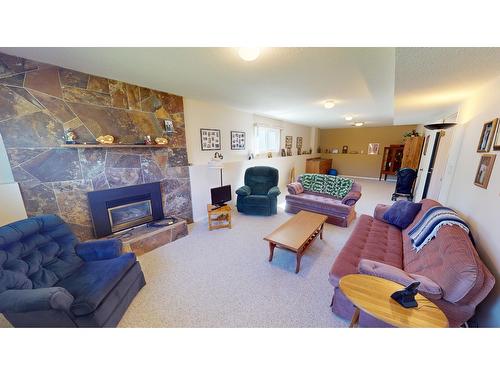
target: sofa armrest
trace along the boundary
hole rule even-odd
[[[108,239],[106,240],[101,240],[89,241],[78,244],[75,248],[77,255],[85,261],[93,261],[109,259],[115,258],[122,254],[122,242],[118,239]]]
[[[246,196],[251,195],[251,188],[248,186],[245,185],[236,190],[236,194],[242,196]]]
[[[391,206],[389,205],[381,204],[377,204],[374,211],[374,218],[381,221],[386,222],[383,217],[385,213]]]
[[[34,311],[58,310],[69,311],[70,307],[74,300],[74,298],[65,288],[57,287],[49,287],[51,288],[28,289],[11,289],[0,293],[0,313],[20,313]]]
[[[303,193],[304,191],[303,185],[299,182],[293,182],[287,185],[288,194],[297,195]]]
[[[361,196],[362,195],[360,191],[351,191],[342,199],[341,203],[350,206],[354,206]]]
[[[278,187],[277,186],[273,186],[268,192],[267,195],[270,197],[276,197],[281,194],[281,193]]]
[[[416,281],[421,282],[418,287],[418,291],[425,295],[428,298],[438,300],[442,298],[442,290],[440,286],[430,279],[422,275],[410,274],[399,268],[379,262],[366,259],[361,259],[358,265],[358,271],[362,274],[371,275],[393,281],[405,287]]]

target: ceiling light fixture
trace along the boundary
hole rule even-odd
[[[345,118],[346,121],[350,121],[354,118],[352,116],[348,115],[346,116],[345,117]]]
[[[239,48],[239,52],[238,50],[239,55],[243,60],[248,61],[253,61],[257,59],[259,57],[260,53],[260,48],[252,47],[247,47],[243,48]]]
[[[356,122],[355,121],[354,126],[359,127],[364,125],[364,122]]]
[[[335,106],[335,102],[332,100],[328,100],[324,102],[324,108],[329,109],[333,108]]]

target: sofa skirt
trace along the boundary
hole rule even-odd
[[[327,223],[342,227],[348,227],[351,222],[356,218],[356,213],[354,209],[350,210],[347,215],[333,215],[325,212],[321,212],[321,210],[316,210],[309,207],[304,207],[300,205],[286,201],[285,212],[291,213],[295,214],[301,211],[306,211],[326,215],[328,216]]]

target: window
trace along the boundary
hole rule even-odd
[[[280,129],[259,124],[255,124],[255,139],[254,146],[256,155],[271,152],[279,152],[280,148]]]

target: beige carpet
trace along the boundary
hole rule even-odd
[[[355,222],[348,228],[326,225],[323,240],[316,240],[303,257],[300,274],[295,274],[295,254],[284,250],[276,249],[272,264],[268,262],[268,244],[261,238],[290,217],[281,207],[278,214],[272,217],[247,216],[235,213],[232,229],[223,229],[209,232],[205,221],[191,225],[189,236],[139,257],[148,283],[136,297],[120,323],[120,327],[346,327],[348,322],[335,316],[329,307],[333,289],[328,280],[328,272],[335,258],[354,227]],[[358,214],[365,213],[371,214],[376,203],[388,203],[395,183],[364,180],[357,181],[363,185],[363,196],[357,206]],[[8,327],[9,323],[0,316],[0,327]]]

